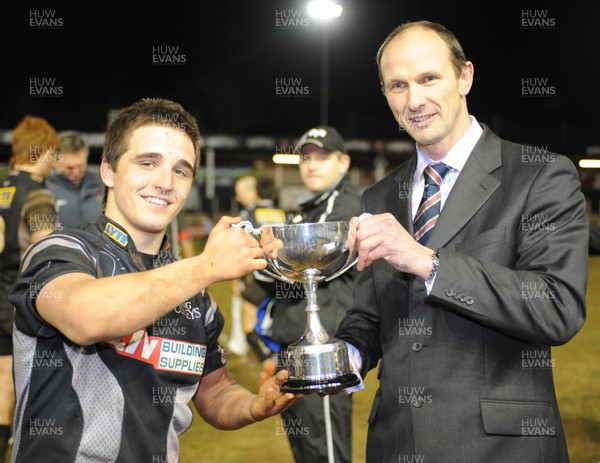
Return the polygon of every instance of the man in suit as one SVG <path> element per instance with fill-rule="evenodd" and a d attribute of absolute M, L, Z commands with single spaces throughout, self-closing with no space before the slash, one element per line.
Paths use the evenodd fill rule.
<path fill-rule="evenodd" d="M 568 462 L 568 454 L 553 384 L 551 346 L 564 344 L 576 334 L 584 322 L 587 275 L 588 228 L 585 205 L 575 167 L 568 158 L 551 152 L 539 159 L 532 148 L 502 140 L 468 113 L 466 97 L 472 87 L 474 71 L 455 36 L 442 25 L 422 21 L 404 24 L 393 31 L 383 43 L 377 56 L 383 93 L 399 125 L 415 139 L 417 154 L 363 194 L 363 209 L 374 216 L 359 220 L 357 233 L 359 260 L 354 302 L 335 336 L 346 340 L 363 376 L 379 363 L 379 386 L 369 419 L 367 462 L 378 462 Z"/>

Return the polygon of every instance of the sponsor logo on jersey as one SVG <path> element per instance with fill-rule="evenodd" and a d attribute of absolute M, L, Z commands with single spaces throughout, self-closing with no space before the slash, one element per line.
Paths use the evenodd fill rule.
<path fill-rule="evenodd" d="M 104 233 L 110 237 L 113 240 L 122 246 L 126 247 L 128 240 L 128 235 L 121 230 L 117 227 L 109 222 L 107 222 L 104 229 Z"/>
<path fill-rule="evenodd" d="M 154 369 L 201 376 L 203 371 L 207 350 L 206 345 L 148 335 L 147 330 L 143 329 L 117 340 L 107 342 L 106 344 L 115 349 L 118 354 L 144 362 L 152 364 Z"/>
<path fill-rule="evenodd" d="M 0 208 L 9 208 L 12 203 L 16 190 L 16 186 L 9 186 L 0 188 Z"/>

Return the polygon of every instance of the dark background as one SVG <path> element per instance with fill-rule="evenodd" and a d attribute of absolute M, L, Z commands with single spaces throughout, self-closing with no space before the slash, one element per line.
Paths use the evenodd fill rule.
<path fill-rule="evenodd" d="M 276 11 L 299 11 L 306 19 L 305 1 L 279 0 L 249 0 L 216 2 L 161 2 L 157 7 L 145 2 L 99 3 L 79 3 L 73 6 L 9 2 L 3 6 L 0 18 L 0 39 L 3 67 L 0 78 L 0 129 L 11 130 L 26 113 L 46 117 L 58 130 L 73 129 L 100 133 L 107 127 L 107 110 L 127 105 L 144 96 L 166 97 L 179 101 L 198 118 L 202 134 L 263 135 L 296 137 L 319 120 L 321 25 L 311 18 L 308 27 L 292 28 L 276 27 Z M 577 158 L 584 155 L 586 146 L 600 144 L 599 123 L 600 83 L 600 7 L 598 3 L 556 2 L 521 3 L 518 7 L 499 2 L 486 2 L 345 0 L 342 16 L 330 24 L 330 124 L 337 126 L 346 138 L 385 139 L 408 139 L 399 130 L 379 89 L 374 56 L 381 42 L 395 26 L 406 20 L 429 19 L 443 23 L 456 33 L 475 69 L 475 83 L 468 100 L 470 112 L 505 138 L 547 148 Z M 29 90 L 30 78 L 51 77 L 64 89 L 61 97 L 31 97 Z M 546 78 L 556 91 L 553 97 L 524 97 L 521 93 L 522 78 Z M 153 64 L 153 46 L 178 46 L 186 61 L 183 65 L 160 66 Z M 276 78 L 300 78 L 310 93 L 303 97 L 283 97 L 276 95 Z M 30 15 L 32 10 L 52 10 L 64 23 L 59 29 L 37 29 L 30 27 Z M 524 10 L 544 12 L 554 20 L 554 27 L 526 29 L 521 23 Z M 5 162 L 10 146 L 2 145 L 0 162 Z"/>

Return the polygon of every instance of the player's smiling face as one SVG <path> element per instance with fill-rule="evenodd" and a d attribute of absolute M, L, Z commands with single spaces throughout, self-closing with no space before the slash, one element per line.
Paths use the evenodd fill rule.
<path fill-rule="evenodd" d="M 106 215 L 127 229 L 136 242 L 145 241 L 153 235 L 163 235 L 166 229 L 182 208 L 190 192 L 193 179 L 193 167 L 195 160 L 194 146 L 190 138 L 183 131 L 165 126 L 147 125 L 138 128 L 132 133 L 127 151 L 119 158 L 114 172 L 104 160 L 102 164 L 102 177 L 109 190 L 106 207 Z"/>

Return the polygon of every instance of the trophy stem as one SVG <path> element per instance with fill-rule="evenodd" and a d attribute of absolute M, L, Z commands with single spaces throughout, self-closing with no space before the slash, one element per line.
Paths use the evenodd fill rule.
<path fill-rule="evenodd" d="M 312 274 L 308 274 L 304 286 L 307 296 L 307 305 L 305 310 L 307 314 L 307 322 L 305 332 L 303 336 L 307 343 L 312 344 L 322 344 L 329 341 L 330 337 L 322 325 L 319 315 L 320 308 L 317 303 L 317 283 L 314 279 Z"/>
<path fill-rule="evenodd" d="M 307 297 L 307 303 L 306 312 L 315 312 L 320 310 L 317 303 L 317 284 L 312 275 L 306 278 L 308 279 L 303 283 Z"/>

